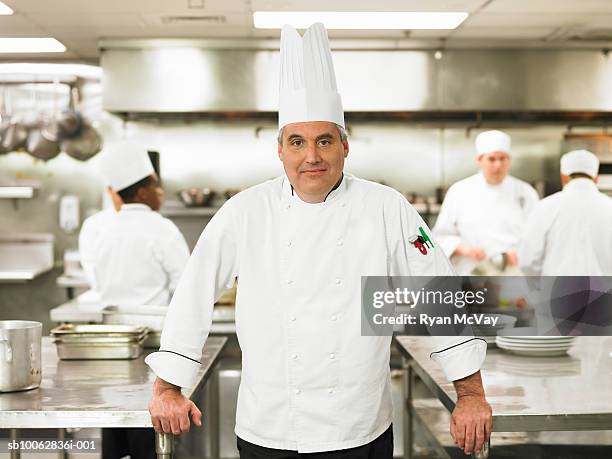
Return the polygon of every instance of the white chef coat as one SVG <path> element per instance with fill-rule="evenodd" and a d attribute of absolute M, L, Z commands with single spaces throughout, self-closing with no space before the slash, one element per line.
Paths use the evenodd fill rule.
<path fill-rule="evenodd" d="M 587 178 L 578 178 L 570 181 L 563 190 L 545 198 L 536 205 L 526 224 L 518 253 L 521 269 L 528 275 L 559 276 L 612 276 L 612 199 L 598 191 L 595 183 Z"/>
<path fill-rule="evenodd" d="M 111 207 L 102 210 L 85 219 L 82 224 L 78 240 L 78 246 L 81 266 L 82 266 L 86 277 L 92 289 L 96 290 L 94 270 L 95 250 L 95 245 L 98 237 L 106 225 L 113 221 L 117 214 L 115 208 Z"/>
<path fill-rule="evenodd" d="M 147 356 L 146 361 L 161 379 L 182 387 L 190 387 L 194 384 L 203 345 L 210 330 L 213 302 L 239 277 L 235 312 L 237 337 L 242 351 L 242 375 L 238 397 L 235 432 L 242 439 L 264 447 L 311 452 L 345 449 L 366 444 L 383 433 L 392 422 L 389 360 L 391 337 L 361 336 L 361 275 L 454 275 L 448 259 L 437 247 L 423 255 L 407 240 L 427 226 L 402 195 L 388 187 L 345 175 L 340 184 L 322 203 L 307 204 L 294 194 L 287 177 L 280 177 L 248 189 L 231 198 L 216 214 L 202 233 L 170 305 L 161 339 L 161 351 Z M 486 352 L 486 343 L 480 339 L 446 338 L 433 356 L 441 365 L 450 381 L 465 377 L 479 370 Z"/>
<path fill-rule="evenodd" d="M 522 229 L 528 215 L 539 198 L 536 192 L 528 183 L 507 175 L 499 185 L 488 184 L 483 174 L 479 173 L 457 182 L 449 188 L 443 203 L 433 231 L 435 237 L 447 256 L 451 256 L 459 244 L 483 248 L 488 259 L 511 250 L 516 250 Z M 470 275 L 478 262 L 465 257 L 452 256 L 451 260 L 458 274 L 463 275 Z"/>
<path fill-rule="evenodd" d="M 123 204 L 115 219 L 105 226 L 96 240 L 93 261 L 96 284 L 103 304 L 124 305 L 168 305 L 171 293 L 175 288 L 189 257 L 189 251 L 186 241 L 174 223 L 155 212 L 145 204 Z"/>

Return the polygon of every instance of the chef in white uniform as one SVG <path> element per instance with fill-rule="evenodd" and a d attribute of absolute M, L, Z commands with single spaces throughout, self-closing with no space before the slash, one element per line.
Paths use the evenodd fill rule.
<path fill-rule="evenodd" d="M 103 228 L 114 220 L 123 203 L 121 197 L 108 185 L 103 193 L 105 205 L 103 209 L 88 217 L 83 221 L 79 235 L 78 242 L 78 246 L 81 265 L 92 290 L 96 290 L 94 270 L 95 246 L 98 237 L 101 233 Z"/>
<path fill-rule="evenodd" d="M 103 303 L 121 305 L 167 305 L 189 258 L 189 249 L 183 236 L 175 225 L 157 212 L 161 206 L 163 193 L 146 150 L 136 143 L 123 140 L 101 157 L 101 168 L 111 187 L 122 198 L 123 204 L 115 219 L 105 227 L 95 243 L 94 266 L 95 281 Z"/>
<path fill-rule="evenodd" d="M 226 202 L 203 231 L 169 307 L 159 350 L 145 359 L 157 376 L 149 406 L 155 431 L 180 433 L 189 429 L 190 417 L 200 426 L 200 411 L 181 395 L 179 388 L 193 386 L 198 371 L 202 348 L 210 330 L 214 302 L 237 276 L 240 280 L 236 301 L 236 330 L 243 358 L 235 428 L 241 458 L 297 458 L 316 451 L 322 459 L 338 457 L 392 459 L 392 412 L 389 363 L 391 336 L 361 336 L 361 275 L 454 275 L 448 259 L 436 246 L 423 252 L 409 241 L 422 230 L 430 234 L 424 222 L 403 196 L 390 188 L 342 173 L 349 149 L 344 128 L 344 115 L 324 25 L 315 23 L 302 36 L 289 25 L 282 30 L 278 153 L 286 174 L 239 193 Z M 460 446 L 469 452 L 483 444 L 490 430 L 491 410 L 485 399 L 479 371 L 487 349 L 482 339 L 448 338 L 433 355 L 460 395 L 451 430 Z"/>
<path fill-rule="evenodd" d="M 612 276 L 612 199 L 599 191 L 596 184 L 598 178 L 599 160 L 593 153 L 585 150 L 575 150 L 564 155 L 561 159 L 561 177 L 563 190 L 545 198 L 536 205 L 526 224 L 518 254 L 521 268 L 526 275 L 558 276 Z"/>
<path fill-rule="evenodd" d="M 452 185 L 446 195 L 433 231 L 434 235 L 460 275 L 471 275 L 518 274 L 516 251 L 522 228 L 528 215 L 539 198 L 535 190 L 525 182 L 508 175 L 511 159 L 511 139 L 506 133 L 496 130 L 481 132 L 475 142 L 479 172 Z"/>

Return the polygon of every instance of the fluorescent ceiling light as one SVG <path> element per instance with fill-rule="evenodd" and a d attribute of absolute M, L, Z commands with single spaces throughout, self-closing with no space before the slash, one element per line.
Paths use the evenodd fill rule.
<path fill-rule="evenodd" d="M 102 78 L 102 71 L 101 67 L 97 66 L 82 64 L 72 64 L 32 63 L 5 63 L 0 65 L 0 75 L 12 74 L 33 75 L 39 74 L 54 76 L 64 76 L 73 75 L 85 78 L 98 79 Z"/>
<path fill-rule="evenodd" d="M 14 12 L 11 8 L 4 4 L 5 3 L 0 2 L 0 15 L 12 15 Z"/>
<path fill-rule="evenodd" d="M 321 22 L 329 29 L 397 29 L 401 30 L 408 29 L 412 30 L 421 29 L 454 29 L 458 26 L 468 17 L 468 13 L 462 12 L 331 12 L 327 11 L 321 12 L 259 11 L 253 13 L 254 27 L 261 29 L 281 29 L 285 24 L 289 24 L 299 29 L 304 29 L 316 22 Z"/>
<path fill-rule="evenodd" d="M 0 38 L 0 53 L 35 53 L 58 52 L 62 52 L 66 51 L 66 47 L 60 42 L 54 38 L 48 37 L 43 38 Z"/>

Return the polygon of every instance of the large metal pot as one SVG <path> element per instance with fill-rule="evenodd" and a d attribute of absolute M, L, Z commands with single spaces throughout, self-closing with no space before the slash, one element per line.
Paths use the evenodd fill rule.
<path fill-rule="evenodd" d="M 0 392 L 10 392 L 37 388 L 41 381 L 41 355 L 42 323 L 33 321 L 9 320 L 0 322 Z"/>

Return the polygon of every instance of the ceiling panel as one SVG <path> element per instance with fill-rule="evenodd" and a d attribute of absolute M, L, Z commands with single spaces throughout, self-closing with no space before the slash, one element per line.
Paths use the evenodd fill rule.
<path fill-rule="evenodd" d="M 31 13 L 28 17 L 36 23 L 44 25 L 46 27 L 79 27 L 85 29 L 88 27 L 102 27 L 106 26 L 115 27 L 136 27 L 144 25 L 137 14 L 110 14 L 106 13 L 102 14 L 82 14 L 78 13 L 58 14 Z"/>
<path fill-rule="evenodd" d="M 37 37 L 44 36 L 47 34 L 44 30 L 33 22 L 20 15 L 13 15 L 11 16 L 0 16 L 0 35 L 4 37 L 25 36 Z"/>
<path fill-rule="evenodd" d="M 504 39 L 540 39 L 549 35 L 555 28 L 523 27 L 506 28 L 498 27 L 494 27 L 490 28 L 486 27 L 467 27 L 458 30 L 451 36 L 454 38 L 481 38 Z"/>
<path fill-rule="evenodd" d="M 593 24 L 606 24 L 612 28 L 612 15 L 564 14 L 523 14 L 511 13 L 507 14 L 491 13 L 481 13 L 469 18 L 464 24 L 463 27 L 469 28 L 474 26 L 479 27 L 550 27 L 558 27 L 572 25 L 582 25 L 587 26 Z"/>
<path fill-rule="evenodd" d="M 494 0 L 483 10 L 487 12 L 508 13 L 541 13 L 553 15 L 560 13 L 612 13 L 612 0 Z"/>
<path fill-rule="evenodd" d="M 169 12 L 178 13 L 186 13 L 190 11 L 202 11 L 202 8 L 189 8 L 190 0 L 2 0 L 17 12 L 30 13 L 60 13 L 64 12 L 69 14 L 80 13 L 92 14 L 97 13 L 165 13 Z M 213 9 L 231 12 L 244 12 L 249 10 L 250 6 L 248 0 L 204 0 L 204 10 Z M 197 4 L 200 0 L 192 0 Z"/>
<path fill-rule="evenodd" d="M 251 0 L 252 11 L 282 11 L 286 10 L 291 11 L 462 11 L 469 12 L 477 10 L 486 3 L 486 0 L 388 0 L 375 2 L 370 0 L 334 0 L 333 2 L 328 0 L 294 0 L 290 1 L 282 0 Z"/>

